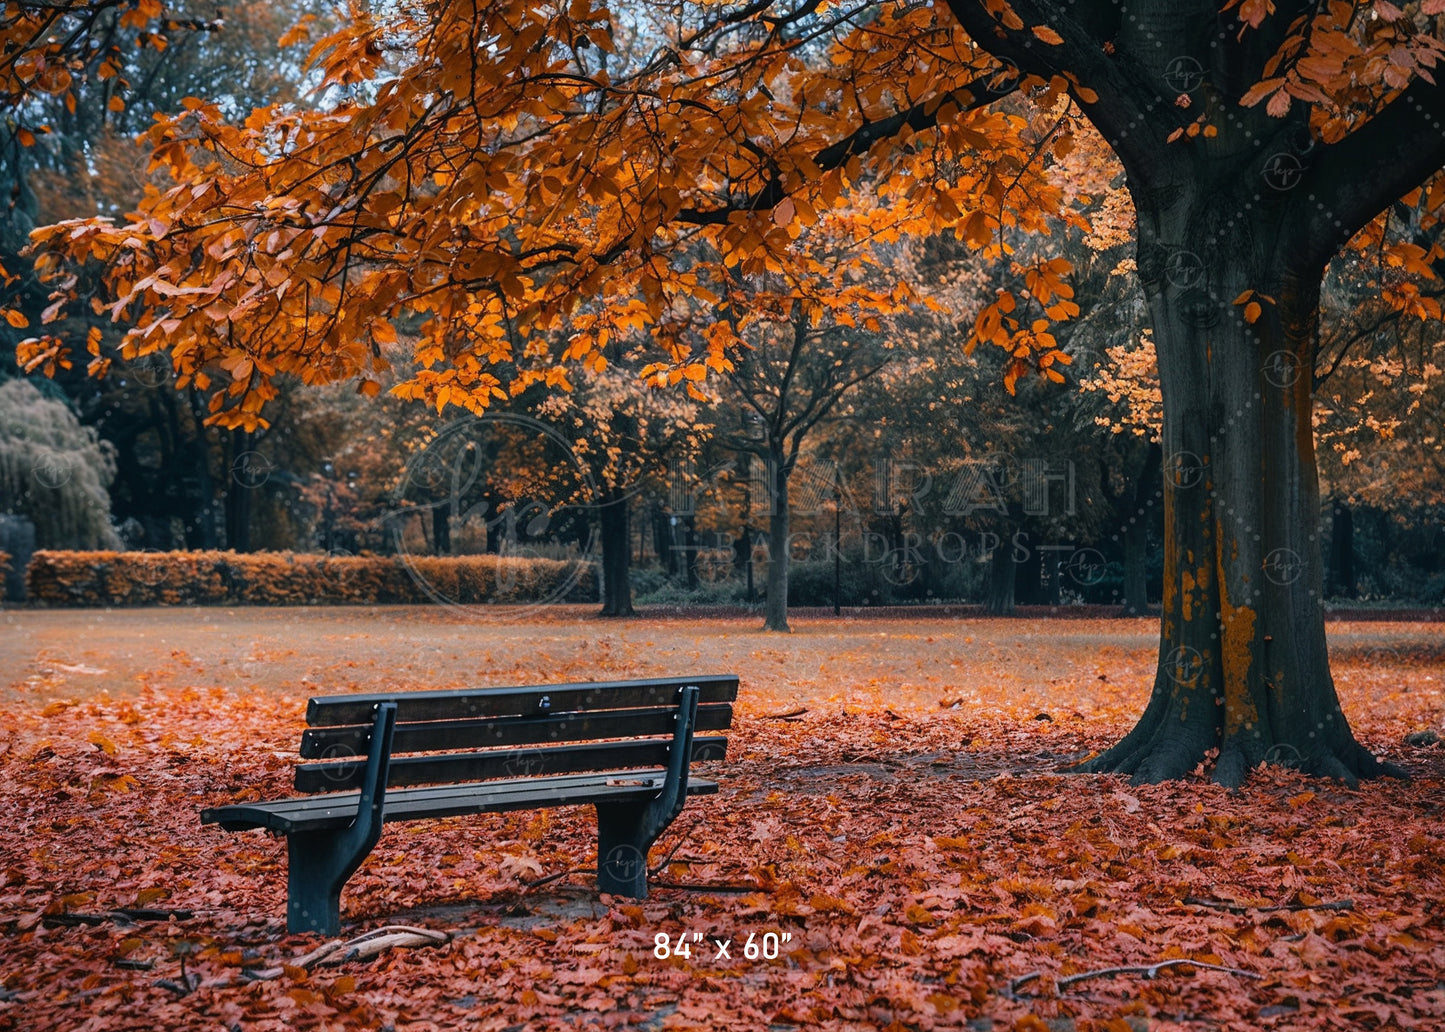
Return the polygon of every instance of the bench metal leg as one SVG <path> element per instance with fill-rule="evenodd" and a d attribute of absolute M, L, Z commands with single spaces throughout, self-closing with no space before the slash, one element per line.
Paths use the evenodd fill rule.
<path fill-rule="evenodd" d="M 293 833 L 287 837 L 288 859 L 287 932 L 317 932 L 333 937 L 339 930 L 340 893 L 345 883 L 371 850 L 375 842 L 348 843 L 333 833 Z"/>
<path fill-rule="evenodd" d="M 647 897 L 647 857 L 653 843 L 671 820 L 659 822 L 652 818 L 650 801 L 643 803 L 600 803 L 596 805 L 598 822 L 597 886 L 599 891 L 641 899 Z"/>

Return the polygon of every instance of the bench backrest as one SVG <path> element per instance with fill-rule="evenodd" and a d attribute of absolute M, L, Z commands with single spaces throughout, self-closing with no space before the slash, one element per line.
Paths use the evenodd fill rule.
<path fill-rule="evenodd" d="M 310 698 L 299 756 L 316 762 L 297 765 L 294 785 L 300 792 L 334 792 L 360 787 L 378 704 L 394 701 L 397 712 L 387 784 L 392 787 L 666 766 L 681 687 L 697 685 L 699 697 L 691 761 L 724 759 L 727 737 L 709 733 L 728 729 L 739 680 L 730 674 L 709 676 L 520 687 L 323 696 Z"/>

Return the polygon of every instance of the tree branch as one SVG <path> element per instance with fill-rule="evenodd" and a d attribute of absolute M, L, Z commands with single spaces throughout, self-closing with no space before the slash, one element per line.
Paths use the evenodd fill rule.
<path fill-rule="evenodd" d="M 1300 255 L 1308 267 L 1321 269 L 1354 235 L 1393 202 L 1445 166 L 1445 86 L 1418 79 L 1367 124 L 1335 144 L 1320 145 L 1320 152 L 1295 189 Z"/>
<path fill-rule="evenodd" d="M 1132 183 L 1141 185 L 1157 181 L 1173 162 L 1174 152 L 1161 149 L 1160 144 L 1178 124 L 1172 104 L 1160 104 L 1162 81 L 1139 61 L 1113 49 L 1113 36 L 1119 27 L 1118 5 L 1109 0 L 1075 3 L 1056 0 L 1014 0 L 1011 6 L 1025 24 L 1020 30 L 1009 30 L 999 23 L 980 0 L 949 0 L 949 7 L 972 38 L 986 51 L 1024 70 L 1048 78 L 1060 74 L 1071 80 L 1070 92 L 1090 121 L 1098 128 L 1125 167 Z M 1035 26 L 1048 26 L 1064 39 L 1062 45 L 1051 46 L 1043 43 L 1031 32 Z M 1084 102 L 1074 82 L 1088 88 L 1097 96 L 1090 102 Z"/>
<path fill-rule="evenodd" d="M 814 164 L 824 172 L 840 167 L 852 156 L 866 153 L 875 143 L 896 135 L 906 127 L 916 133 L 937 127 L 940 112 L 951 105 L 967 112 L 985 106 L 1013 93 L 1016 83 L 996 83 L 997 75 L 977 77 L 965 87 L 927 100 L 887 118 L 864 124 L 848 136 L 817 152 L 813 158 Z M 733 212 L 769 210 L 785 198 L 789 192 L 775 176 L 767 185 L 752 195 L 736 203 L 713 209 L 685 208 L 678 213 L 675 221 L 698 225 L 725 225 Z"/>

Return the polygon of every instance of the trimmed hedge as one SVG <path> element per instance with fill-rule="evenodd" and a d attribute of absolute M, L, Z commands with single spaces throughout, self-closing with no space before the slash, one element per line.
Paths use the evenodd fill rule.
<path fill-rule="evenodd" d="M 395 604 L 447 602 L 461 604 L 560 601 L 592 602 L 598 598 L 595 567 L 590 562 L 487 555 L 452 557 L 338 556 L 299 553 L 36 551 L 27 569 L 27 585 L 32 602 L 62 606 Z"/>

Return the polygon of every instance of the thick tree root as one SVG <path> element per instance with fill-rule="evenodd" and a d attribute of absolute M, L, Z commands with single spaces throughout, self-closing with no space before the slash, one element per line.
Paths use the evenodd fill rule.
<path fill-rule="evenodd" d="M 1264 752 L 1257 747 L 1248 748 L 1238 740 L 1226 741 L 1211 772 L 1211 780 L 1232 791 L 1242 785 L 1252 769 L 1262 763 L 1300 770 L 1311 775 L 1335 779 L 1354 789 L 1363 780 L 1387 777 L 1409 780 L 1411 776 L 1404 768 L 1379 759 L 1352 739 L 1341 749 L 1306 757 L 1290 746 L 1281 743 Z M 1068 768 L 1073 773 L 1113 773 L 1129 776 L 1132 784 L 1155 784 L 1184 777 L 1206 760 L 1207 746 L 1198 742 L 1188 743 L 1175 736 L 1157 735 L 1142 744 L 1131 743 L 1132 733 L 1117 745 L 1096 757 Z"/>

